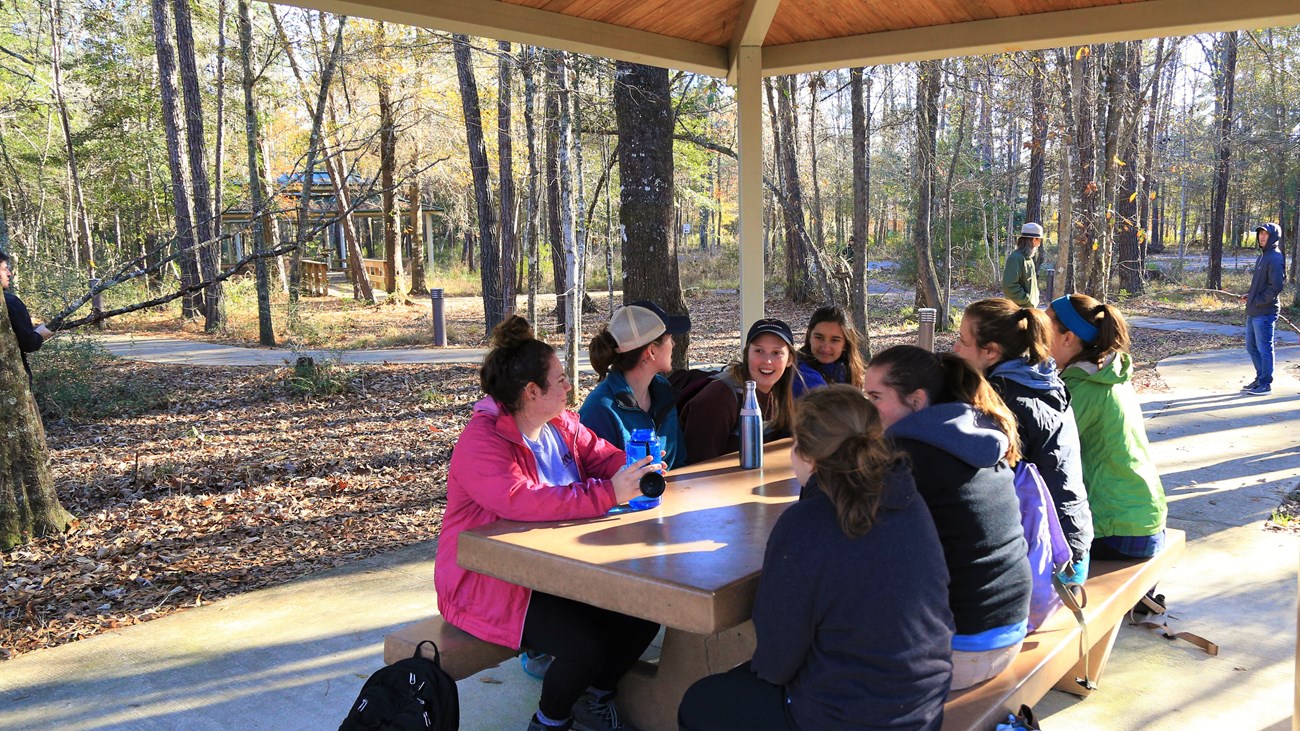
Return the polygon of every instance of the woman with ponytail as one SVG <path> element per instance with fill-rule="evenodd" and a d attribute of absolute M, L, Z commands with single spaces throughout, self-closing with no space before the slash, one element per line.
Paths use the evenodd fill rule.
<path fill-rule="evenodd" d="M 1049 489 L 1071 553 L 1071 565 L 1062 578 L 1069 583 L 1083 583 L 1087 575 L 1088 557 L 1093 535 L 1092 522 L 1080 459 L 1080 442 L 1067 388 L 1057 373 L 1051 354 L 1050 320 L 1041 310 L 1020 307 L 1008 299 L 994 298 L 977 301 L 966 308 L 953 352 L 983 374 L 1016 418 L 1023 459 L 1034 464 Z"/>
<path fill-rule="evenodd" d="M 904 464 L 884 439 L 880 416 L 857 389 L 842 384 L 810 391 L 799 403 L 793 426 L 792 465 L 802 488 L 800 499 L 779 518 L 770 535 L 753 613 L 757 643 L 752 661 L 729 672 L 700 680 L 685 694 L 679 712 L 679 728 L 690 731 L 747 731 L 860 728 L 939 729 L 950 682 L 952 619 L 947 600 L 948 575 L 935 526 Z"/>
<path fill-rule="evenodd" d="M 981 374 L 953 353 L 935 354 L 915 346 L 895 346 L 876 355 L 868 364 L 864 392 L 875 405 L 894 445 L 908 455 L 919 494 L 928 505 L 942 545 L 949 575 L 949 605 L 954 617 L 952 690 L 967 688 L 997 675 L 1016 657 L 1026 633 L 1031 590 L 1031 572 L 1011 468 L 1020 458 L 1015 418 Z"/>
<path fill-rule="evenodd" d="M 685 465 L 687 456 L 676 406 L 677 393 L 664 375 L 672 370 L 673 336 L 689 332 L 690 321 L 687 316 L 671 316 L 653 302 L 639 300 L 617 310 L 608 325 L 592 340 L 589 351 L 590 363 L 601 380 L 584 402 L 579 412 L 582 423 L 598 435 L 621 449 L 625 448 L 633 430 L 652 429 L 658 437 L 664 452 L 663 462 L 669 469 Z"/>
<path fill-rule="evenodd" d="M 639 494 L 640 476 L 660 466 L 649 457 L 625 467 L 625 453 L 582 426 L 577 415 L 565 409 L 566 395 L 571 387 L 551 345 L 535 339 L 526 319 L 512 315 L 494 329 L 493 346 L 479 372 L 485 397 L 473 407 L 473 415 L 454 448 L 448 473 L 447 497 L 435 563 L 435 583 L 439 612 L 453 625 L 485 641 L 517 649 L 523 647 L 555 656 L 543 679 L 538 711 L 529 722 L 529 731 L 572 728 L 620 728 L 612 701 L 617 684 L 657 634 L 657 624 L 538 592 L 460 567 L 456 556 L 461 532 L 500 520 L 547 521 L 595 518 Z"/>
<path fill-rule="evenodd" d="M 1133 369 L 1127 324 L 1119 310 L 1085 295 L 1073 294 L 1053 300 L 1047 312 L 1053 326 L 1051 351 L 1071 395 L 1073 410 L 1080 437 L 1083 477 L 1088 493 L 1095 535 L 1091 550 L 1093 559 L 1150 558 L 1164 546 L 1167 510 L 1163 487 L 1151 454 L 1139 401 L 1131 384 Z"/>

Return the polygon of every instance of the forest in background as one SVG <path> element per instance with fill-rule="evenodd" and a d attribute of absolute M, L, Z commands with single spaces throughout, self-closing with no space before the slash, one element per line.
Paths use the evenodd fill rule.
<path fill-rule="evenodd" d="M 629 290 L 622 273 L 648 270 L 667 283 L 651 291 L 670 304 L 681 300 L 677 261 L 736 257 L 735 98 L 719 79 L 272 5 L 221 0 L 45 0 L 0 6 L 0 248 L 17 254 L 20 290 L 68 327 L 94 319 L 71 310 L 89 301 L 88 279 L 98 279 L 110 312 L 185 294 L 180 316 L 222 325 L 222 278 L 248 265 L 256 271 L 266 332 L 275 316 L 293 327 L 300 257 L 319 255 L 323 230 L 338 219 L 349 259 L 378 255 L 395 273 L 385 290 L 420 293 L 443 278 L 477 272 L 490 328 L 516 293 L 581 292 L 584 285 Z M 1144 291 L 1149 253 L 1170 250 L 1209 257 L 1197 284 L 1220 289 L 1222 252 L 1246 245 L 1256 221 L 1281 222 L 1294 282 L 1300 183 L 1299 29 L 1278 28 L 806 74 L 765 80 L 765 243 L 770 297 L 862 303 L 847 240 L 854 235 L 864 258 L 900 261 L 922 304 L 941 308 L 955 283 L 993 284 L 1014 230 L 1025 220 L 1043 221 L 1059 286 L 1113 300 Z M 624 166 L 659 150 L 665 157 L 654 170 L 636 169 L 638 183 L 668 177 L 649 209 L 650 232 L 626 224 L 636 198 Z M 317 186 L 331 190 L 340 215 L 317 216 L 304 192 Z M 353 221 L 355 211 L 372 204 L 380 209 L 377 227 Z M 354 296 L 373 300 L 367 278 L 356 276 Z M 424 206 L 436 212 L 432 228 L 415 225 Z M 650 259 L 639 253 L 650 239 L 662 243 Z"/>

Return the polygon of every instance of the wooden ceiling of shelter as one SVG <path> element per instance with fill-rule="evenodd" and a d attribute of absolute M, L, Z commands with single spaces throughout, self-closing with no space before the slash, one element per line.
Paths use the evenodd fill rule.
<path fill-rule="evenodd" d="M 1146 0 L 784 0 L 778 7 L 764 44 L 769 47 L 801 42 L 975 21 L 1141 2 Z M 705 44 L 726 47 L 732 39 L 743 0 L 499 0 L 504 3 L 537 9 Z"/>

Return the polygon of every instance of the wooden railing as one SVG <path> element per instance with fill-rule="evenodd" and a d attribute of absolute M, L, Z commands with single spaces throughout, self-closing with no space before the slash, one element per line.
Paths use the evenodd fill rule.
<path fill-rule="evenodd" d="M 388 269 L 386 260 L 380 259 L 362 259 L 363 268 L 373 288 L 377 290 L 384 290 L 386 285 Z"/>
<path fill-rule="evenodd" d="M 301 263 L 301 290 L 304 294 L 312 296 L 328 296 L 328 263 L 321 261 L 303 259 Z"/>

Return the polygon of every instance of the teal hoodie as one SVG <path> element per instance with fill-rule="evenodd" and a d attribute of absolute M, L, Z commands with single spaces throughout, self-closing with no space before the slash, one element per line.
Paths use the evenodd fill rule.
<path fill-rule="evenodd" d="M 1089 363 L 1077 363 L 1066 368 L 1061 375 L 1071 393 L 1071 402 L 1080 437 L 1083 474 L 1096 537 L 1155 535 L 1165 528 L 1167 511 L 1164 491 L 1157 468 L 1152 460 L 1140 405 L 1131 383 L 1133 364 L 1129 353 L 1119 353 L 1112 356 L 1099 367 Z"/>

